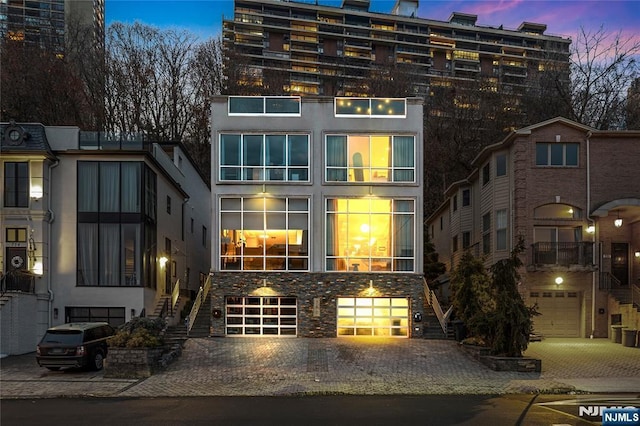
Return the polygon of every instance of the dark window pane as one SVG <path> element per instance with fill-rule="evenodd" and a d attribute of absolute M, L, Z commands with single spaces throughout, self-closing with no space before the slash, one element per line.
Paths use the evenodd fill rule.
<path fill-rule="evenodd" d="M 578 149 L 579 145 L 577 144 L 566 144 L 566 161 L 565 165 L 570 166 L 577 166 L 578 164 Z"/>
<path fill-rule="evenodd" d="M 260 114 L 264 113 L 264 98 L 260 97 L 229 97 L 229 113 L 234 114 L 243 113 Z"/>
<path fill-rule="evenodd" d="M 540 166 L 544 165 L 548 165 L 548 144 L 542 143 L 538 143 L 536 146 L 536 165 Z"/>

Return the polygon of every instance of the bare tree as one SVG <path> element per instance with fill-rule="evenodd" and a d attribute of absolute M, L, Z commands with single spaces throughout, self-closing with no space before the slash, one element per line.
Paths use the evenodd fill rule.
<path fill-rule="evenodd" d="M 63 53 L 61 41 L 55 40 L 54 44 L 34 44 L 24 40 L 5 38 L 0 41 L 0 120 L 11 120 L 39 122 L 48 125 L 78 125 L 89 129 L 94 125 L 96 110 L 91 102 L 92 96 L 79 71 L 70 56 Z M 66 38 L 73 38 L 71 34 Z"/>
<path fill-rule="evenodd" d="M 581 28 L 572 47 L 571 72 L 571 94 L 565 97 L 570 102 L 572 113 L 572 119 L 579 122 L 601 130 L 623 128 L 624 124 L 626 97 L 627 90 L 638 75 L 639 71 L 638 55 L 640 55 L 640 42 L 635 41 L 631 38 L 624 38 L 620 32 L 613 34 L 607 33 L 602 26 L 592 33 Z"/>

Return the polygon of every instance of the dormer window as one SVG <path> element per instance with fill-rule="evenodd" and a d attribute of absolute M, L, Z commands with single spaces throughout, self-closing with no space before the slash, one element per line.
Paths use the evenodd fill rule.
<path fill-rule="evenodd" d="M 17 125 L 12 121 L 10 125 L 5 129 L 4 137 L 6 144 L 14 146 L 21 145 L 26 138 L 26 133 L 23 128 Z"/>

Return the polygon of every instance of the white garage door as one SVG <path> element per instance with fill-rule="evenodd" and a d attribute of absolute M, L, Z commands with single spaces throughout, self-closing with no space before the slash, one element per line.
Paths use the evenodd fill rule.
<path fill-rule="evenodd" d="M 544 337 L 579 337 L 580 331 L 580 300 L 578 292 L 558 291 L 532 291 L 530 294 L 530 302 L 538 304 L 538 310 L 541 315 L 534 317 L 534 331 Z"/>
<path fill-rule="evenodd" d="M 379 297 L 375 298 L 338 298 L 337 304 L 337 336 L 365 336 L 408 337 L 409 315 L 409 300 L 405 298 L 390 298 Z"/>
<path fill-rule="evenodd" d="M 260 336 L 264 335 L 277 336 L 297 336 L 297 303 L 295 297 L 226 297 L 226 335 L 237 335 Z"/>

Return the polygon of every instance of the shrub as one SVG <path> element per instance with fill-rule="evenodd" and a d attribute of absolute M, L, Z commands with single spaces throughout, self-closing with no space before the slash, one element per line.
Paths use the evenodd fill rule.
<path fill-rule="evenodd" d="M 110 347 L 131 348 L 149 348 L 163 346 L 163 341 L 161 336 L 164 325 L 164 321 L 160 318 L 153 319 L 137 317 L 119 327 L 115 335 L 108 339 L 108 343 Z"/>

